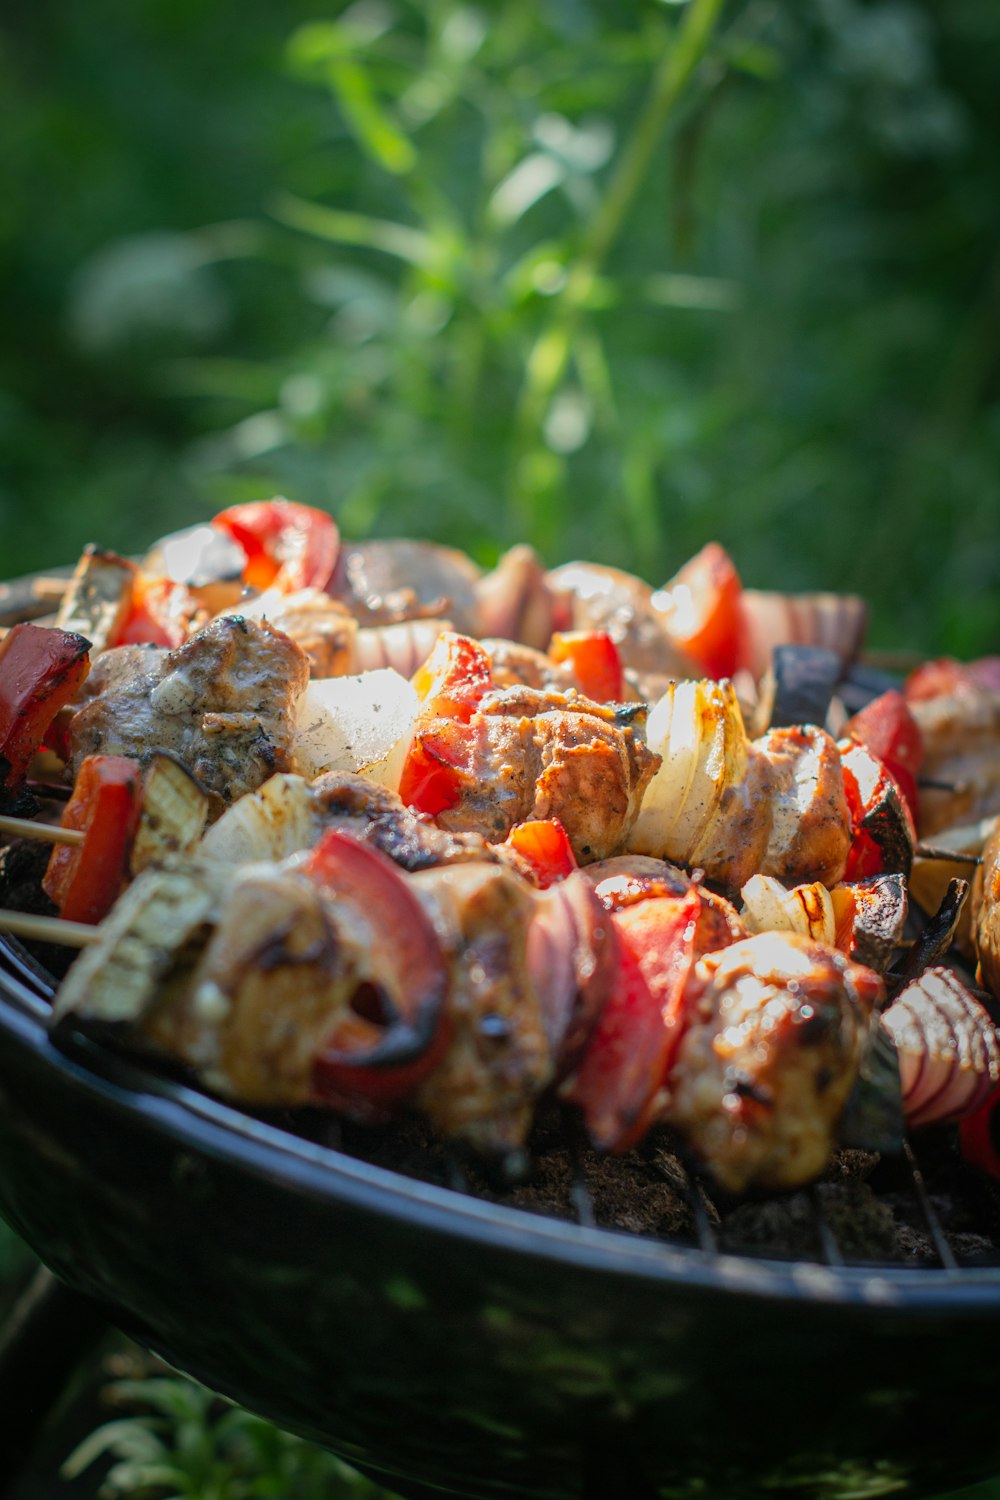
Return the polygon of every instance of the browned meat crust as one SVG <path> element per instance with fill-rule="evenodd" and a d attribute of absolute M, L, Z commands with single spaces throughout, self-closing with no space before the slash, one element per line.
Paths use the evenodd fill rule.
<path fill-rule="evenodd" d="M 448 959 L 450 981 L 448 1002 L 453 1036 L 443 1061 L 418 1091 L 414 1102 L 443 1136 L 460 1139 L 489 1154 L 503 1154 L 524 1145 L 538 1098 L 554 1076 L 554 1061 L 546 1034 L 542 1006 L 527 964 L 527 935 L 533 894 L 522 880 L 495 865 L 462 864 L 413 876 L 414 889 L 432 917 Z"/>
<path fill-rule="evenodd" d="M 291 769 L 294 707 L 308 680 L 308 666 L 301 649 L 284 634 L 270 626 L 230 616 L 214 621 L 171 653 L 139 647 L 114 648 L 100 656 L 91 675 L 88 697 L 70 722 L 70 766 L 75 776 L 83 759 L 90 754 L 114 754 L 143 759 L 156 750 L 177 755 L 210 795 L 213 817 L 243 794 L 256 790 L 273 772 Z"/>
<path fill-rule="evenodd" d="M 845 793 L 841 758 L 833 738 L 815 725 L 774 729 L 753 744 L 769 759 L 772 775 L 772 825 L 765 856 L 758 872 L 783 880 L 790 885 L 819 881 L 830 887 L 842 878 L 851 844 L 851 819 Z"/>
<path fill-rule="evenodd" d="M 924 839 L 944 829 L 960 826 L 1000 811 L 1000 694 L 980 690 L 909 703 L 920 728 L 924 745 L 923 779 L 941 784 L 921 788 L 919 832 Z"/>
<path fill-rule="evenodd" d="M 620 850 L 638 813 L 642 795 L 659 762 L 632 726 L 641 722 L 645 710 L 622 710 L 597 704 L 579 695 L 514 687 L 487 694 L 468 727 L 459 726 L 458 734 L 471 737 L 471 754 L 462 777 L 458 803 L 438 815 L 440 826 L 453 831 L 479 831 L 493 843 L 504 839 L 514 824 L 529 819 L 561 819 L 580 864 L 608 857 Z"/>
<path fill-rule="evenodd" d="M 875 976 L 828 947 L 791 933 L 764 933 L 703 958 L 695 977 L 704 986 L 693 1021 L 681 1044 L 673 1072 L 667 1115 L 724 1188 L 739 1194 L 752 1187 L 776 1189 L 801 1185 L 822 1170 L 833 1149 L 836 1129 L 870 1035 L 873 1002 L 879 988 Z"/>

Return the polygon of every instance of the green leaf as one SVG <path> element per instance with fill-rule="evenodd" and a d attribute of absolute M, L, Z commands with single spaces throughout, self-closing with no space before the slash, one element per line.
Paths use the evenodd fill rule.
<path fill-rule="evenodd" d="M 327 70 L 327 76 L 347 121 L 358 143 L 377 164 L 393 175 L 407 174 L 417 166 L 418 155 L 411 141 L 399 128 L 377 98 L 367 72 L 360 62 L 350 57 L 331 58 Z"/>
<path fill-rule="evenodd" d="M 377 250 L 425 269 L 431 268 L 437 257 L 435 241 L 421 230 L 389 220 L 380 220 L 364 214 L 331 208 L 310 202 L 289 193 L 282 193 L 271 202 L 271 213 L 280 222 L 327 241 Z"/>

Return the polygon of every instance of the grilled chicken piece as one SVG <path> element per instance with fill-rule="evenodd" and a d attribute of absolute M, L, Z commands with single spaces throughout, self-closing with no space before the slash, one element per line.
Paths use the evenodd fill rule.
<path fill-rule="evenodd" d="M 652 588 L 642 580 L 620 570 L 591 563 L 571 562 L 549 572 L 547 582 L 560 602 L 556 612 L 566 617 L 565 625 L 560 619 L 560 628 L 607 631 L 618 648 L 623 665 L 640 673 L 658 674 L 669 679 L 699 677 L 700 671 L 671 641 L 664 627 L 663 618 L 654 605 Z"/>
<path fill-rule="evenodd" d="M 355 644 L 357 624 L 346 607 L 318 588 L 306 588 L 287 595 L 273 588 L 240 608 L 243 618 L 269 622 L 298 644 L 308 659 L 310 676 L 319 679 L 345 675 L 355 670 Z"/>
<path fill-rule="evenodd" d="M 413 886 L 431 917 L 448 958 L 451 1041 L 443 1060 L 418 1090 L 413 1102 L 443 1136 L 462 1140 L 490 1155 L 505 1154 L 524 1145 L 537 1099 L 554 1077 L 555 1067 L 541 1000 L 528 967 L 528 931 L 534 896 L 529 887 L 510 872 L 481 862 L 428 871 L 412 876 Z"/>
<path fill-rule="evenodd" d="M 1000 820 L 984 847 L 982 866 L 976 871 L 972 898 L 974 914 L 974 941 L 979 960 L 979 972 L 983 983 L 1000 999 Z"/>
<path fill-rule="evenodd" d="M 397 539 L 342 546 L 328 593 L 345 604 L 361 626 L 389 624 L 408 619 L 445 615 L 461 633 L 477 635 L 479 614 L 475 592 L 481 571 L 463 552 L 429 542 Z"/>
<path fill-rule="evenodd" d="M 873 1009 L 882 991 L 878 977 L 824 945 L 793 933 L 759 934 L 702 959 L 695 970 L 695 985 L 702 988 L 670 1078 L 666 1119 L 678 1129 L 721 1187 L 738 1194 L 752 1188 L 781 1189 L 802 1185 L 822 1171 L 835 1144 L 838 1123 L 873 1031 Z"/>
<path fill-rule="evenodd" d="M 542 651 L 528 646 L 511 639 L 488 637 L 479 642 L 489 656 L 492 680 L 498 689 L 523 686 L 542 691 L 551 688 L 562 692 L 575 685 L 568 665 L 556 663 Z"/>
<path fill-rule="evenodd" d="M 632 727 L 644 718 L 645 709 L 626 710 L 599 705 L 577 694 L 512 688 L 488 693 L 466 727 L 440 719 L 442 741 L 454 735 L 468 753 L 456 803 L 438 814 L 439 825 L 451 831 L 479 831 L 492 842 L 502 842 L 514 824 L 529 819 L 559 818 L 564 825 L 579 863 L 607 857 L 620 850 L 638 813 L 643 793 L 659 761 Z"/>
<path fill-rule="evenodd" d="M 842 879 L 851 845 L 852 825 L 845 791 L 841 759 L 833 738 L 815 725 L 775 729 L 754 742 L 754 748 L 766 756 L 771 768 L 771 831 L 759 873 L 776 877 L 791 885 L 819 881 L 829 887 Z"/>
<path fill-rule="evenodd" d="M 924 840 L 941 830 L 972 823 L 988 815 L 1000 812 L 1000 693 L 982 690 L 961 692 L 908 702 L 923 737 L 924 759 L 921 774 L 922 782 L 942 785 L 921 785 L 919 831 Z"/>
<path fill-rule="evenodd" d="M 360 924 L 354 908 L 349 922 L 338 920 L 335 907 L 309 879 L 277 869 L 252 868 L 237 873 L 219 913 L 219 920 L 198 963 L 182 985 L 166 986 L 142 1023 L 143 1038 L 156 1049 L 191 1066 L 210 1089 L 249 1104 L 294 1107 L 314 1103 L 313 1080 L 315 1061 L 336 1017 L 348 1008 L 359 986 L 378 966 L 380 943 L 375 913 L 369 926 Z"/>
<path fill-rule="evenodd" d="M 115 648 L 101 655 L 90 676 L 87 699 L 69 723 L 70 765 L 75 774 L 86 755 L 114 753 L 143 760 L 156 750 L 176 754 L 210 795 L 212 816 L 218 816 L 226 805 L 258 787 L 274 772 L 291 768 L 295 706 L 308 680 L 308 665 L 300 647 L 275 628 L 229 615 L 213 622 L 172 652 L 133 647 Z"/>

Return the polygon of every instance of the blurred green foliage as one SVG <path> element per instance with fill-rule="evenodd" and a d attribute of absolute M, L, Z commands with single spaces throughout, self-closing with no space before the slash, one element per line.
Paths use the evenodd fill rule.
<path fill-rule="evenodd" d="M 582 555 L 617 562 L 660 582 L 711 535 L 732 549 L 746 581 L 763 586 L 857 588 L 874 600 L 877 642 L 967 653 L 997 648 L 1000 614 L 995 528 L 1000 512 L 995 58 L 1000 11 L 977 0 L 818 0 L 806 7 L 776 0 L 552 0 L 319 3 L 296 0 L 279 11 L 260 0 L 93 0 L 84 8 L 43 2 L 0 23 L 0 264 L 12 293 L 0 357 L 0 530 L 4 573 L 70 560 L 88 538 L 127 550 L 232 500 L 279 492 L 332 509 L 348 534 L 408 532 L 448 538 L 486 560 L 515 538 L 533 539 L 551 562 Z"/>

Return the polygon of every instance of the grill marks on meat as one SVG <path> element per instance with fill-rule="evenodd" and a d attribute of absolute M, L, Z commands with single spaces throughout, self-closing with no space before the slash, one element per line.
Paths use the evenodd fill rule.
<path fill-rule="evenodd" d="M 666 1113 L 721 1186 L 736 1194 L 752 1188 L 779 1189 L 807 1182 L 824 1168 L 835 1145 L 836 1129 L 871 1034 L 873 1008 L 882 990 L 875 976 L 824 945 L 793 934 L 766 933 L 752 937 L 704 958 L 696 968 L 696 983 L 702 985 L 694 1019 L 682 1041 L 671 1079 L 671 1096 Z"/>
<path fill-rule="evenodd" d="M 564 824 L 577 860 L 583 863 L 607 857 L 620 850 L 637 816 L 643 793 L 659 762 L 632 726 L 641 722 L 645 711 L 606 707 L 576 694 L 512 687 L 487 694 L 468 726 L 451 726 L 440 720 L 445 740 L 450 734 L 459 741 L 466 756 L 457 803 L 438 815 L 439 825 L 453 831 L 479 831 L 492 842 L 502 841 L 515 824 L 529 819 L 558 818 Z"/>
<path fill-rule="evenodd" d="M 546 1031 L 542 1004 L 528 968 L 527 939 L 533 892 L 514 875 L 495 866 L 469 863 L 415 875 L 414 885 L 439 934 L 448 959 L 452 1038 L 444 1059 L 419 1089 L 414 1103 L 442 1135 L 462 1140 L 488 1154 L 502 1154 L 521 1147 L 529 1132 L 537 1100 L 554 1077 L 555 1065 Z"/>
<path fill-rule="evenodd" d="M 777 877 L 791 885 L 815 881 L 831 887 L 842 878 L 851 844 L 851 818 L 845 792 L 841 757 L 831 736 L 815 725 L 774 729 L 753 744 L 767 758 L 771 771 L 771 829 L 763 862 L 757 867 L 760 873 Z"/>
<path fill-rule="evenodd" d="M 69 723 L 70 766 L 75 775 L 83 759 L 90 754 L 114 754 L 143 759 L 156 750 L 177 755 L 210 795 L 214 817 L 243 794 L 256 790 L 273 772 L 291 769 L 294 707 L 308 680 L 308 664 L 300 648 L 277 628 L 228 615 L 213 622 L 171 653 L 143 647 L 121 647 L 102 653 L 91 674 L 88 697 Z"/>

